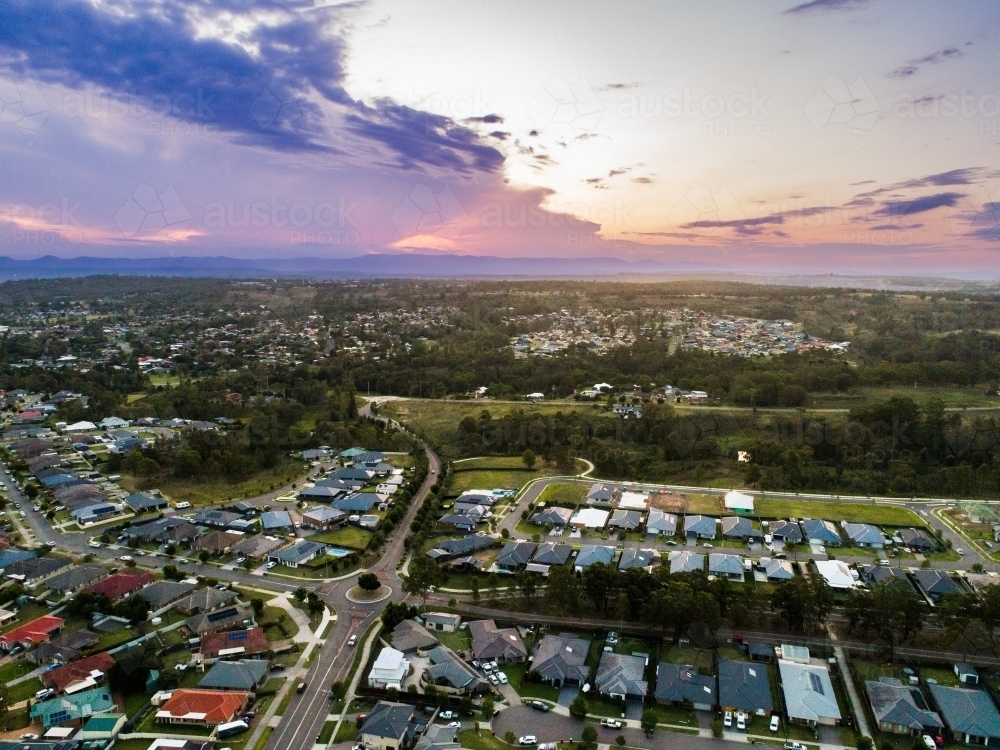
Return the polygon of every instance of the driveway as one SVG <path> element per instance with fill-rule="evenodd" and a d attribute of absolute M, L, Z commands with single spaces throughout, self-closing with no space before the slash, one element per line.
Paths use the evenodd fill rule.
<path fill-rule="evenodd" d="M 579 693 L 580 689 L 578 686 L 563 686 L 560 691 L 557 702 L 560 705 L 568 707 Z"/>

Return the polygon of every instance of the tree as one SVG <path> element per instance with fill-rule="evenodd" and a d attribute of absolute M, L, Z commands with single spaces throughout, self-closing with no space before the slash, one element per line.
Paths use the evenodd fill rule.
<path fill-rule="evenodd" d="M 528 448 L 522 453 L 521 459 L 526 468 L 533 469 L 536 463 L 537 459 L 536 455 L 532 449 Z"/>
<path fill-rule="evenodd" d="M 536 592 L 536 580 L 534 575 L 525 571 L 520 571 L 515 578 L 517 587 L 525 598 L 530 598 L 534 596 Z"/>
<path fill-rule="evenodd" d="M 307 595 L 307 591 L 303 587 L 299 587 L 293 592 L 292 596 L 297 602 L 302 603 L 306 600 Z"/>
<path fill-rule="evenodd" d="M 495 571 L 487 577 L 487 584 L 490 594 L 490 599 L 495 602 L 499 597 L 500 580 L 499 576 Z"/>
<path fill-rule="evenodd" d="M 262 617 L 264 611 L 265 603 L 262 597 L 253 597 L 250 602 L 254 610 L 256 618 Z"/>
<path fill-rule="evenodd" d="M 207 550 L 202 550 L 199 554 L 199 560 L 203 563 L 207 563 L 211 557 L 211 553 Z"/>
<path fill-rule="evenodd" d="M 410 561 L 407 575 L 403 577 L 403 587 L 405 592 L 419 596 L 426 605 L 426 598 L 430 588 L 438 583 L 440 576 L 440 570 L 432 560 L 424 556 L 417 556 Z"/>
<path fill-rule="evenodd" d="M 889 644 L 891 658 L 896 648 L 922 629 L 925 613 L 924 604 L 905 580 L 892 578 L 875 585 L 869 590 L 851 590 L 844 608 L 850 630 L 860 630 L 864 635 L 873 634 Z M 949 609 L 946 602 L 942 609 Z"/>
<path fill-rule="evenodd" d="M 777 586 L 772 594 L 771 605 L 792 630 L 811 631 L 824 623 L 833 605 L 833 591 L 822 577 L 814 573 L 804 577 L 796 577 L 783 582 Z"/>
<path fill-rule="evenodd" d="M 864 736 L 859 736 L 857 739 L 857 750 L 874 750 L 874 745 L 873 741 L 870 737 Z"/>
<path fill-rule="evenodd" d="M 572 717 L 581 720 L 585 719 L 587 714 L 587 705 L 582 693 L 578 693 L 571 703 L 569 708 L 569 712 Z"/>
<path fill-rule="evenodd" d="M 346 686 L 343 681 L 335 681 L 331 686 L 331 693 L 333 697 L 337 700 L 341 699 L 345 696 L 347 691 Z"/>
<path fill-rule="evenodd" d="M 643 711 L 641 718 L 641 727 L 648 732 L 655 730 L 657 723 L 657 715 L 652 709 L 647 709 Z"/>
<path fill-rule="evenodd" d="M 482 700 L 481 705 L 481 711 L 483 718 L 487 721 L 491 721 L 495 708 L 494 698 L 490 695 L 485 695 Z"/>
<path fill-rule="evenodd" d="M 563 565 L 551 569 L 546 585 L 545 594 L 546 601 L 554 611 L 572 614 L 576 614 L 579 609 L 581 594 L 581 585 L 579 580 L 571 570 Z"/>
<path fill-rule="evenodd" d="M 473 577 L 471 583 L 471 592 L 472 600 L 478 603 L 480 599 L 480 589 L 478 577 Z"/>
<path fill-rule="evenodd" d="M 504 739 L 507 744 L 511 745 L 515 744 L 517 738 L 512 730 L 507 730 L 504 735 Z"/>
<path fill-rule="evenodd" d="M 382 623 L 384 628 L 391 631 L 400 623 L 416 614 L 416 609 L 403 603 L 389 602 L 382 613 Z"/>
<path fill-rule="evenodd" d="M 581 737 L 583 744 L 583 746 L 589 750 L 596 748 L 598 735 L 596 728 L 591 725 L 586 725 L 583 730 Z"/>
<path fill-rule="evenodd" d="M 587 567 L 582 574 L 582 585 L 586 596 L 601 613 L 606 611 L 609 600 L 616 591 L 617 587 L 617 568 L 600 563 L 596 563 Z"/>
<path fill-rule="evenodd" d="M 375 591 L 379 589 L 381 585 L 375 573 L 368 572 L 359 576 L 358 580 L 358 584 L 360 588 L 366 591 Z"/>
<path fill-rule="evenodd" d="M 315 615 L 323 611 L 325 606 L 322 600 L 316 592 L 310 591 L 307 597 L 307 607 L 310 614 Z"/>
<path fill-rule="evenodd" d="M 169 580 L 179 580 L 185 576 L 179 571 L 175 565 L 171 564 L 166 564 L 163 568 L 164 577 Z"/>
<path fill-rule="evenodd" d="M 623 735 L 619 735 L 615 738 L 615 742 L 619 747 L 624 748 L 626 744 L 626 739 Z"/>

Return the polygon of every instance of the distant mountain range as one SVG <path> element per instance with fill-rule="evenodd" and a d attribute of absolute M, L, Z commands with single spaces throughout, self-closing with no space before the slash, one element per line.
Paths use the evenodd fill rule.
<path fill-rule="evenodd" d="M 348 258 L 320 258 L 316 257 L 245 259 L 222 256 L 201 257 L 197 256 L 136 258 L 113 258 L 86 256 L 67 258 L 48 256 L 25 260 L 0 256 L 0 280 L 71 277 L 106 274 L 121 275 L 244 278 L 378 278 L 394 277 L 417 278 L 495 277 L 500 278 L 558 278 L 648 274 L 691 274 L 725 271 L 725 267 L 708 263 L 690 262 L 667 263 L 647 260 L 627 261 L 611 257 L 595 258 L 512 258 L 453 255 L 369 254 Z"/>

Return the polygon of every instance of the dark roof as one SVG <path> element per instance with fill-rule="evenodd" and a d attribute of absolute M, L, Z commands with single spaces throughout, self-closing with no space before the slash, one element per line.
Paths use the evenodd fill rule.
<path fill-rule="evenodd" d="M 71 560 L 62 557 L 46 556 L 44 557 L 28 558 L 6 566 L 3 571 L 5 576 L 23 575 L 29 581 L 46 576 L 70 564 Z"/>
<path fill-rule="evenodd" d="M 556 543 L 547 542 L 539 545 L 532 558 L 532 562 L 550 565 L 563 565 L 568 561 L 572 553 L 572 549 L 569 545 Z"/>
<path fill-rule="evenodd" d="M 382 501 L 380 497 L 373 493 L 359 493 L 354 495 L 337 499 L 331 504 L 334 508 L 347 512 L 362 512 L 366 513 Z"/>
<path fill-rule="evenodd" d="M 683 703 L 718 705 L 716 682 L 714 675 L 702 675 L 696 666 L 684 665 L 662 662 L 657 665 L 655 697 L 659 701 L 673 703 Z"/>
<path fill-rule="evenodd" d="M 866 687 L 875 719 L 880 724 L 885 723 L 902 726 L 919 731 L 928 728 L 942 728 L 943 724 L 939 715 L 935 712 L 929 710 L 919 689 L 903 684 L 900 680 L 892 678 L 883 678 L 879 681 L 866 681 Z"/>
<path fill-rule="evenodd" d="M 379 701 L 369 714 L 361 728 L 362 733 L 379 737 L 401 739 L 407 733 L 414 711 L 414 707 L 406 704 Z"/>
<path fill-rule="evenodd" d="M 939 684 L 932 684 L 928 687 L 940 711 L 942 717 L 950 730 L 955 733 L 967 734 L 978 737 L 1000 738 L 1000 714 L 986 691 L 982 690 L 947 687 Z"/>
<path fill-rule="evenodd" d="M 751 522 L 747 517 L 728 516 L 721 519 L 722 531 L 723 537 L 736 538 L 740 538 L 757 537 L 761 535 L 760 532 L 755 531 Z"/>
<path fill-rule="evenodd" d="M 581 685 L 588 678 L 590 670 L 585 663 L 591 643 L 572 634 L 555 635 L 549 634 L 544 636 L 535 649 L 532 669 L 548 680 L 564 680 L 569 679 L 579 681 Z"/>
<path fill-rule="evenodd" d="M 939 597 L 945 594 L 960 591 L 960 587 L 954 581 L 948 573 L 936 570 L 915 570 L 913 575 L 923 589 L 930 595 Z"/>
<path fill-rule="evenodd" d="M 767 665 L 758 663 L 729 660 L 720 660 L 718 664 L 719 694 L 719 702 L 721 706 L 732 707 L 750 712 L 754 712 L 760 709 L 767 711 L 773 710 L 773 703 Z"/>
<path fill-rule="evenodd" d="M 435 549 L 439 549 L 443 550 L 450 555 L 456 556 L 467 555 L 472 552 L 490 548 L 494 545 L 495 541 L 490 537 L 484 534 L 473 534 L 457 539 L 450 539 L 440 542 L 435 545 Z"/>
<path fill-rule="evenodd" d="M 505 545 L 496 558 L 496 564 L 500 566 L 511 567 L 517 567 L 525 565 L 529 562 L 537 547 L 534 543 L 521 541 L 511 541 Z"/>
<path fill-rule="evenodd" d="M 180 582 L 165 580 L 160 580 L 152 583 L 135 595 L 148 602 L 154 611 L 159 609 L 174 601 L 195 588 L 195 584 L 187 582 Z"/>
<path fill-rule="evenodd" d="M 92 583 L 108 576 L 108 569 L 98 564 L 83 564 L 74 566 L 69 569 L 54 576 L 47 581 L 46 585 L 50 590 L 59 591 L 70 591 Z"/>
<path fill-rule="evenodd" d="M 229 661 L 217 661 L 198 684 L 199 688 L 231 690 L 253 690 L 268 674 L 268 661 L 264 659 Z"/>

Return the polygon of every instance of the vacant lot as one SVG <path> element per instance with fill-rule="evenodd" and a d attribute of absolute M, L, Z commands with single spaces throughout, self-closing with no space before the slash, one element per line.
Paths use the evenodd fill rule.
<path fill-rule="evenodd" d="M 161 475 L 149 480 L 143 480 L 131 475 L 124 475 L 120 483 L 123 489 L 129 492 L 155 487 L 160 489 L 165 496 L 175 502 L 185 501 L 191 503 L 194 507 L 217 504 L 232 500 L 250 498 L 269 493 L 302 478 L 306 472 L 300 462 L 287 462 L 271 470 L 260 471 L 242 482 L 234 482 L 224 477 L 200 480 L 192 479 L 180 479 L 170 476 Z"/>
<path fill-rule="evenodd" d="M 819 518 L 836 521 L 844 521 L 892 526 L 911 527 L 925 527 L 926 523 L 917 515 L 908 509 L 895 506 L 874 504 L 775 499 L 756 499 L 756 514 L 765 518 Z"/>
<path fill-rule="evenodd" d="M 530 481 L 542 477 L 560 474 L 554 467 L 543 467 L 536 464 L 535 469 L 527 469 L 520 458 L 508 457 L 488 457 L 459 462 L 453 465 L 453 473 L 449 495 L 457 495 L 469 489 L 491 490 L 497 488 L 517 491 Z M 584 471 L 582 463 L 578 462 L 575 472 Z"/>
<path fill-rule="evenodd" d="M 548 485 L 543 491 L 539 497 L 539 501 L 549 504 L 562 505 L 577 505 L 583 503 L 586 499 L 587 493 L 590 485 L 578 483 L 568 484 L 553 483 Z"/>

